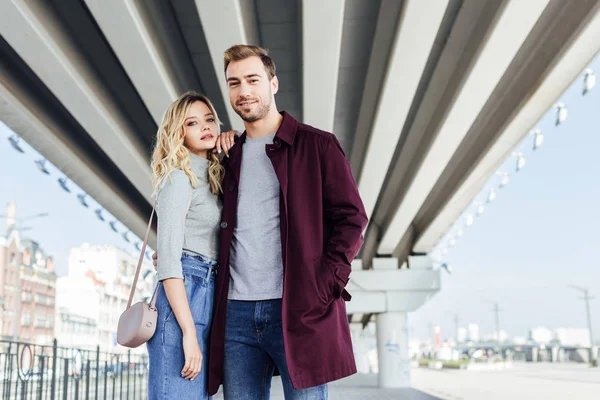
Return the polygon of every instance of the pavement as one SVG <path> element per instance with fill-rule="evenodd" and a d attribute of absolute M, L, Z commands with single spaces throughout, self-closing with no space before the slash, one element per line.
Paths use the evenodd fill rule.
<path fill-rule="evenodd" d="M 584 364 L 575 364 L 561 363 L 557 364 L 543 363 L 514 363 L 512 368 L 498 371 L 438 370 L 423 369 L 412 369 L 411 383 L 414 388 L 445 400 L 543 400 L 590 400 L 600 399 L 600 368 L 592 368 Z"/>
<path fill-rule="evenodd" d="M 377 375 L 373 374 L 356 374 L 349 377 L 329 384 L 329 400 L 439 400 L 439 398 L 419 391 L 412 388 L 390 389 L 382 389 L 378 387 Z M 280 377 L 274 377 L 272 382 L 271 395 L 271 400 L 284 400 L 283 390 Z M 222 400 L 223 398 L 221 390 L 217 395 L 212 398 L 215 400 Z"/>

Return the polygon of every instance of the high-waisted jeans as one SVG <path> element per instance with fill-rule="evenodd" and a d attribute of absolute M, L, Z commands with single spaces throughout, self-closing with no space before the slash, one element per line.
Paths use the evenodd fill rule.
<path fill-rule="evenodd" d="M 167 400 L 208 399 L 208 363 L 209 335 L 213 312 L 213 302 L 216 271 L 216 262 L 198 254 L 184 252 L 181 259 L 185 289 L 196 329 L 198 342 L 203 356 L 201 373 L 192 381 L 185 379 L 180 375 L 185 363 L 185 358 L 182 346 L 183 334 L 167 299 L 163 285 L 159 283 L 156 305 L 158 313 L 158 319 L 155 334 L 147 343 L 147 348 L 149 355 L 148 400 Z"/>

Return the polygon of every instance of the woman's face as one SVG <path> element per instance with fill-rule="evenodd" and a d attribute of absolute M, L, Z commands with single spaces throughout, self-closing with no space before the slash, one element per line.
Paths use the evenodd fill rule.
<path fill-rule="evenodd" d="M 218 134 L 218 128 L 215 116 L 207 105 L 201 101 L 196 101 L 190 107 L 186 115 L 184 122 L 184 143 L 190 152 L 205 158 L 208 156 L 208 151 L 212 150 L 215 146 Z"/>

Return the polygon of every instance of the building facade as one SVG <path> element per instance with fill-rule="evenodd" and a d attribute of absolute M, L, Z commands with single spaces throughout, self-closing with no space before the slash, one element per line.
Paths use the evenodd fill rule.
<path fill-rule="evenodd" d="M 16 206 L 13 202 L 8 204 L 6 216 L 6 227 L 5 234 L 0 237 L 0 305 L 1 309 L 0 328 L 0 336 L 4 339 L 16 340 L 41 344 L 51 344 L 54 337 L 56 286 L 56 273 L 52 257 L 48 256 L 37 242 L 23 236 L 16 217 Z"/>
<path fill-rule="evenodd" d="M 67 276 L 59 278 L 57 285 L 58 289 L 56 322 L 57 330 L 57 340 L 62 344 L 70 347 L 95 348 L 98 344 L 103 351 L 118 352 L 127 350 L 117 344 L 116 338 L 118 321 L 121 314 L 125 309 L 129 296 L 129 292 L 137 264 L 137 259 L 123 250 L 113 246 L 84 244 L 79 247 L 71 249 Z M 143 263 L 134 302 L 149 299 L 155 284 L 154 269 L 150 263 Z M 146 351 L 143 345 L 138 351 Z"/>

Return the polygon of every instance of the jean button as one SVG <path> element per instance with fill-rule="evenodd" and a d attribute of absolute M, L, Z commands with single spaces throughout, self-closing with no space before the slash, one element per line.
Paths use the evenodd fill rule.
<path fill-rule="evenodd" d="M 228 225 L 227 222 L 223 221 L 222 223 L 221 221 L 220 227 L 224 229 L 227 228 Z"/>
<path fill-rule="evenodd" d="M 230 193 L 231 192 L 233 192 L 235 188 L 235 187 L 233 184 L 229 186 Z"/>

